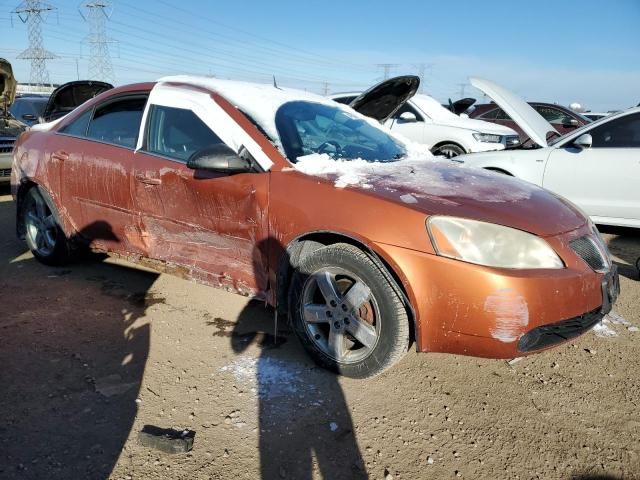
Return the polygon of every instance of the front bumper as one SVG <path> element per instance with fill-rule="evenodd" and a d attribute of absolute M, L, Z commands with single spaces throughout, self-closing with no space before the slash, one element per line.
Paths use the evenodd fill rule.
<path fill-rule="evenodd" d="M 559 270 L 514 270 L 490 268 L 387 245 L 377 245 L 390 263 L 399 269 L 416 316 L 416 340 L 419 351 L 452 353 L 491 358 L 511 358 L 529 354 L 568 340 L 590 329 L 610 310 L 618 295 L 619 285 L 615 268 L 606 274 L 596 273 L 568 247 L 568 242 L 582 231 L 547 240 L 565 261 L 566 268 Z"/>

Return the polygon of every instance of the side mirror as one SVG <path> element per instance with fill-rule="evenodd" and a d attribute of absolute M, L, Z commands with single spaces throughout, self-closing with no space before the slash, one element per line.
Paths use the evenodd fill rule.
<path fill-rule="evenodd" d="M 587 149 L 591 147 L 593 142 L 592 137 L 590 134 L 586 133 L 581 135 L 576 139 L 574 140 L 573 144 L 578 148 L 583 149 Z"/>
<path fill-rule="evenodd" d="M 567 121 L 566 120 L 563 124 L 564 127 L 575 127 L 579 126 L 579 123 L 576 119 L 572 118 Z"/>
<path fill-rule="evenodd" d="M 398 118 L 401 122 L 406 123 L 413 123 L 417 122 L 417 118 L 415 114 L 411 112 L 407 111 L 401 114 Z"/>
<path fill-rule="evenodd" d="M 468 119 L 470 118 L 468 114 L 464 113 L 460 113 L 459 116 L 459 117 L 464 119 Z"/>
<path fill-rule="evenodd" d="M 250 172 L 252 168 L 249 161 L 239 156 L 238 154 L 225 144 L 217 144 L 198 151 L 191 155 L 187 162 L 187 167 L 196 170 L 204 170 L 222 173 L 237 173 Z"/>

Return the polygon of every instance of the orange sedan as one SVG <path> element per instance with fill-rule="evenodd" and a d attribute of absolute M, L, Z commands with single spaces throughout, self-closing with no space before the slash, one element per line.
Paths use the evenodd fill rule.
<path fill-rule="evenodd" d="M 583 333 L 600 321 L 618 297 L 619 282 L 606 247 L 591 222 L 572 203 L 533 185 L 493 173 L 468 169 L 432 157 L 425 148 L 408 143 L 374 122 L 392 115 L 418 89 L 415 77 L 396 78 L 366 92 L 357 103 L 359 111 L 309 93 L 265 85 L 183 76 L 120 87 L 99 95 L 53 123 L 39 125 L 19 138 L 14 151 L 12 186 L 17 203 L 17 228 L 36 258 L 49 265 L 68 261 L 78 249 L 89 247 L 217 287 L 263 299 L 288 318 L 305 348 L 320 365 L 350 377 L 374 376 L 398 361 L 414 341 L 419 352 L 443 352 L 508 359 L 539 351 Z"/>

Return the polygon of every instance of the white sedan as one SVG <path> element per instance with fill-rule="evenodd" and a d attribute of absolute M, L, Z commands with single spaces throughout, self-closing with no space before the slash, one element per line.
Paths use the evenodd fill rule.
<path fill-rule="evenodd" d="M 493 123 L 456 115 L 444 107 L 436 99 L 424 94 L 417 94 L 412 97 L 388 119 L 383 123 L 394 132 L 416 143 L 428 145 L 432 153 L 450 158 L 466 153 L 500 150 L 518 145 L 520 141 L 518 134 L 511 128 Z M 339 103 L 350 104 L 359 98 L 357 93 L 342 93 L 330 96 Z"/>
<path fill-rule="evenodd" d="M 640 107 L 616 113 L 584 126 L 567 135 L 562 136 L 528 104 L 511 92 L 487 80 L 471 78 L 472 84 L 487 94 L 509 114 L 531 138 L 536 144 L 536 148 L 482 153 L 461 156 L 454 159 L 468 166 L 483 168 L 518 177 L 546 188 L 568 199 L 583 209 L 598 224 L 640 228 Z"/>

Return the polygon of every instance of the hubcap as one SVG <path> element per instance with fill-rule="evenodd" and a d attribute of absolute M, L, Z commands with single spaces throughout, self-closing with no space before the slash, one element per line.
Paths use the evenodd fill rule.
<path fill-rule="evenodd" d="M 368 357 L 377 344 L 379 337 L 379 310 L 370 289 L 363 281 L 352 274 L 339 269 L 331 269 L 317 272 L 311 275 L 304 285 L 301 304 L 302 314 L 309 337 L 321 351 L 336 361 L 343 363 L 355 363 Z"/>
<path fill-rule="evenodd" d="M 44 257 L 52 254 L 56 246 L 57 228 L 55 218 L 44 201 L 41 196 L 36 193 L 31 195 L 31 202 L 26 206 L 25 219 L 25 224 L 26 232 L 31 248 Z"/>

